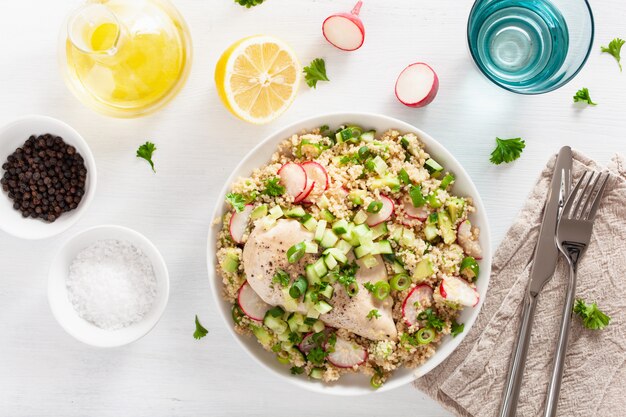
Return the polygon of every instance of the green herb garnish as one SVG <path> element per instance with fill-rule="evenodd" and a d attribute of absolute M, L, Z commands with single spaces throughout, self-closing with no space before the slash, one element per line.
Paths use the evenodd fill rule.
<path fill-rule="evenodd" d="M 349 296 L 355 296 L 358 292 L 358 286 L 356 282 L 356 272 L 359 267 L 355 262 L 343 265 L 336 270 L 331 273 L 336 277 L 338 283 L 344 286 Z"/>
<path fill-rule="evenodd" d="M 464 323 L 460 323 L 460 324 L 455 321 L 453 321 L 451 325 L 451 334 L 453 337 L 457 337 L 456 336 L 464 331 Z"/>
<path fill-rule="evenodd" d="M 321 347 L 314 347 L 314 348 L 310 350 L 306 357 L 308 361 L 314 364 L 321 365 L 324 361 L 327 354 Z"/>
<path fill-rule="evenodd" d="M 147 141 L 137 149 L 136 153 L 136 157 L 145 159 L 150 165 L 154 173 L 156 173 L 152 159 L 152 155 L 157 149 L 154 143 Z"/>
<path fill-rule="evenodd" d="M 596 105 L 598 104 L 592 101 L 590 96 L 589 91 L 587 88 L 583 88 L 579 90 L 578 90 L 574 96 L 573 97 L 574 102 L 585 102 L 590 105 Z"/>
<path fill-rule="evenodd" d="M 431 308 L 428 308 L 418 314 L 417 319 L 422 320 L 426 322 L 428 327 L 431 327 L 438 331 L 442 331 L 445 323 L 435 314 Z"/>
<path fill-rule="evenodd" d="M 195 317 L 195 324 L 196 328 L 193 334 L 193 337 L 198 340 L 204 337 L 208 334 L 208 330 L 202 326 L 200 322 L 199 321 L 197 314 Z"/>
<path fill-rule="evenodd" d="M 581 317 L 584 326 L 589 329 L 596 330 L 600 330 L 606 327 L 610 321 L 610 317 L 605 314 L 600 310 L 595 302 L 591 304 L 587 304 L 581 299 L 577 299 L 573 309 L 574 313 Z"/>
<path fill-rule="evenodd" d="M 525 146 L 525 141 L 520 138 L 504 139 L 496 138 L 497 145 L 495 149 L 491 154 L 490 162 L 497 165 L 504 162 L 507 163 L 511 162 L 519 158 Z"/>
<path fill-rule="evenodd" d="M 263 0 L 234 0 L 235 2 L 236 3 L 247 8 L 250 8 L 261 4 L 265 1 Z"/>
<path fill-rule="evenodd" d="M 275 177 L 269 179 L 265 182 L 266 187 L 263 193 L 270 196 L 280 196 L 284 194 L 286 190 L 284 186 L 280 184 L 280 178 Z"/>
<path fill-rule="evenodd" d="M 330 81 L 326 74 L 325 61 L 320 58 L 316 58 L 311 62 L 309 66 L 304 67 L 305 79 L 308 86 L 312 88 L 316 88 L 317 82 L 320 81 Z"/>
<path fill-rule="evenodd" d="M 302 335 L 300 333 L 292 332 L 291 332 L 288 337 L 290 342 L 295 345 L 301 343 L 302 339 Z"/>
<path fill-rule="evenodd" d="M 377 309 L 374 309 L 370 310 L 366 317 L 369 321 L 370 320 L 374 318 L 377 319 L 382 316 L 381 315 L 378 311 Z"/>
<path fill-rule="evenodd" d="M 292 375 L 296 375 L 303 374 L 305 369 L 302 367 L 300 367 L 294 366 L 290 368 L 290 371 Z"/>
<path fill-rule="evenodd" d="M 363 284 L 364 288 L 371 293 L 373 293 L 375 289 L 375 285 L 370 282 L 367 282 Z"/>
<path fill-rule="evenodd" d="M 620 69 L 620 73 L 622 70 L 622 68 L 620 60 L 621 59 L 620 55 L 621 49 L 625 42 L 624 40 L 619 38 L 615 38 L 609 43 L 608 47 L 601 46 L 601 52 L 605 52 L 611 54 L 616 60 Z"/>
<path fill-rule="evenodd" d="M 284 287 L 288 286 L 290 281 L 290 277 L 288 273 L 281 269 L 277 269 L 272 279 L 272 282 L 277 283 Z"/>
<path fill-rule="evenodd" d="M 244 210 L 246 203 L 244 196 L 238 193 L 230 193 L 226 195 L 226 202 L 227 202 L 238 212 L 240 212 Z"/>

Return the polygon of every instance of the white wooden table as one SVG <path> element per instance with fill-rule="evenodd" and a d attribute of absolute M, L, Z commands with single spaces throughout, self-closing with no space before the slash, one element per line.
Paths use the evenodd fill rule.
<path fill-rule="evenodd" d="M 217 192 L 240 158 L 257 142 L 281 126 L 322 111 L 371 111 L 394 116 L 419 126 L 443 143 L 466 167 L 482 195 L 490 217 L 494 242 L 498 243 L 517 214 L 546 159 L 566 143 L 605 163 L 614 151 L 626 152 L 626 73 L 620 73 L 612 57 L 599 53 L 599 46 L 617 36 L 626 37 L 623 19 L 626 7 L 620 0 L 595 1 L 596 39 L 588 64 L 572 83 L 548 95 L 525 97 L 505 92 L 485 81 L 473 67 L 466 48 L 465 27 L 471 0 L 366 0 L 362 12 L 367 34 L 364 48 L 354 53 L 341 53 L 322 40 L 321 21 L 332 12 L 351 9 L 353 0 L 270 0 L 255 9 L 245 10 L 229 0 L 175 0 L 191 28 L 194 46 L 193 70 L 185 88 L 167 108 L 151 116 L 134 120 L 120 120 L 101 116 L 82 106 L 65 88 L 57 67 L 57 39 L 64 16 L 77 4 L 63 0 L 0 0 L 0 87 L 0 124 L 6 123 L 23 114 L 38 113 L 60 118 L 76 128 L 90 143 L 98 165 L 99 184 L 91 209 L 77 225 L 60 237 L 31 243 L 0 233 L 0 416 L 240 416 L 341 415 L 449 416 L 437 404 L 409 386 L 385 394 L 356 399 L 326 397 L 302 391 L 271 377 L 238 348 L 211 304 L 205 261 L 206 234 Z M 126 225 L 143 233 L 159 247 L 171 273 L 171 294 L 168 307 L 159 325 L 143 339 L 127 347 L 102 351 L 83 345 L 66 334 L 53 319 L 46 298 L 47 269 L 55 251 L 66 237 L 87 227 L 107 223 Z M 331 83 L 320 83 L 315 91 L 304 86 L 290 110 L 274 123 L 259 128 L 232 118 L 219 103 L 213 84 L 213 69 L 220 52 L 236 39 L 255 33 L 271 33 L 290 43 L 304 63 L 316 57 L 325 57 Z M 418 60 L 429 62 L 438 72 L 441 84 L 437 100 L 425 109 L 408 109 L 397 102 L 393 94 L 394 79 L 405 65 Z M 512 165 L 496 167 L 487 162 L 496 137 L 523 137 L 528 145 L 521 159 Z M 156 175 L 134 154 L 138 145 L 149 139 L 157 143 Z M 572 105 L 572 94 L 585 85 L 599 106 L 584 108 Z M 211 333 L 199 342 L 192 339 L 193 317 L 197 313 Z"/>

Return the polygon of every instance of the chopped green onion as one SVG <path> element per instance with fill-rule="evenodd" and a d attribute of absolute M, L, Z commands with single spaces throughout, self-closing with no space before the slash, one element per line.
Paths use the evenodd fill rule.
<path fill-rule="evenodd" d="M 292 298 L 297 299 L 304 295 L 306 291 L 308 286 L 308 282 L 304 276 L 300 275 L 293 283 L 289 290 L 289 294 Z"/>
<path fill-rule="evenodd" d="M 370 151 L 368 147 L 367 146 L 363 146 L 359 148 L 358 152 L 358 156 L 361 161 L 363 161 L 367 159 L 370 155 Z"/>
<path fill-rule="evenodd" d="M 426 200 L 422 193 L 421 186 L 417 185 L 418 186 L 412 186 L 409 192 L 410 197 L 413 205 L 415 207 L 420 207 L 426 204 Z"/>
<path fill-rule="evenodd" d="M 382 209 L 383 205 L 383 203 L 379 201 L 372 201 L 368 206 L 366 210 L 370 213 L 377 213 Z"/>
<path fill-rule="evenodd" d="M 432 342 L 434 340 L 435 336 L 435 331 L 431 328 L 422 328 L 417 332 L 416 337 L 416 339 L 419 344 L 428 344 Z"/>
<path fill-rule="evenodd" d="M 287 258 L 289 263 L 294 263 L 299 261 L 304 255 L 306 250 L 306 246 L 305 242 L 301 242 L 299 243 L 294 245 L 289 248 L 287 252 Z"/>
<path fill-rule="evenodd" d="M 235 324 L 239 324 L 244 314 L 242 310 L 239 306 L 238 304 L 234 304 L 232 308 L 231 313 L 233 320 Z"/>
<path fill-rule="evenodd" d="M 390 286 L 387 282 L 383 281 L 378 281 L 374 286 L 373 293 L 376 298 L 382 301 L 383 300 L 389 295 L 390 291 Z"/>
<path fill-rule="evenodd" d="M 406 274 L 404 273 L 400 273 L 395 275 L 395 276 L 391 278 L 390 283 L 391 288 L 397 291 L 402 291 L 407 289 L 411 285 L 411 281 L 410 277 Z"/>
<path fill-rule="evenodd" d="M 370 384 L 372 388 L 376 389 L 380 388 L 383 385 L 382 376 L 377 373 L 378 374 L 373 375 L 371 379 L 370 380 Z"/>
<path fill-rule="evenodd" d="M 455 181 L 455 178 L 453 174 L 447 173 L 442 180 L 440 186 L 441 189 L 445 189 Z"/>
<path fill-rule="evenodd" d="M 402 168 L 399 173 L 398 176 L 399 180 L 404 184 L 408 185 L 411 184 L 411 181 L 408 174 L 404 168 Z"/>
<path fill-rule="evenodd" d="M 356 282 L 352 282 L 346 286 L 346 290 L 347 294 L 351 297 L 355 296 L 359 291 L 358 285 Z"/>

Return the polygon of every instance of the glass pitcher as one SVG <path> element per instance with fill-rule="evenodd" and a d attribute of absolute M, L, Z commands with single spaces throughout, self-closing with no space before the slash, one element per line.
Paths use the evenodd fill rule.
<path fill-rule="evenodd" d="M 90 0 L 70 15 L 67 22 L 67 30 L 62 33 L 59 55 L 66 83 L 76 96 L 86 105 L 102 113 L 118 117 L 137 117 L 156 110 L 171 100 L 185 83 L 191 65 L 191 43 L 188 29 L 183 19 L 173 5 L 166 0 Z"/>

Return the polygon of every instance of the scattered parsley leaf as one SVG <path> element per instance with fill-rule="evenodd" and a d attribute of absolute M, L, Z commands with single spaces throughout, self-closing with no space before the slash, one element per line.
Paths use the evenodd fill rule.
<path fill-rule="evenodd" d="M 283 287 L 287 287 L 289 284 L 291 278 L 290 277 L 288 273 L 281 269 L 276 269 L 276 271 L 272 279 L 273 284 L 274 283 L 278 283 Z"/>
<path fill-rule="evenodd" d="M 305 79 L 308 86 L 312 88 L 316 88 L 317 82 L 320 81 L 330 81 L 326 74 L 325 61 L 320 58 L 316 58 L 311 62 L 309 66 L 304 67 Z"/>
<path fill-rule="evenodd" d="M 246 204 L 246 200 L 245 200 L 244 196 L 238 193 L 230 193 L 226 195 L 226 202 L 227 202 L 238 212 L 239 212 L 243 211 Z"/>
<path fill-rule="evenodd" d="M 292 375 L 296 375 L 303 374 L 304 370 L 304 367 L 300 367 L 294 366 L 290 368 L 290 371 Z"/>
<path fill-rule="evenodd" d="M 621 73 L 622 69 L 620 59 L 621 59 L 620 55 L 621 49 L 625 42 L 624 40 L 619 38 L 615 38 L 609 43 L 608 47 L 601 46 L 601 52 L 605 52 L 611 54 L 616 60 L 619 66 Z"/>
<path fill-rule="evenodd" d="M 418 314 L 417 319 L 425 321 L 427 323 L 427 327 L 431 327 L 438 331 L 442 331 L 444 326 L 444 321 L 439 318 L 433 311 L 430 307 Z"/>
<path fill-rule="evenodd" d="M 247 8 L 250 8 L 261 4 L 265 1 L 263 0 L 234 0 L 235 2 L 236 3 Z"/>
<path fill-rule="evenodd" d="M 349 296 L 355 296 L 356 292 L 351 294 L 350 289 L 356 282 L 356 272 L 359 267 L 355 262 L 343 265 L 337 270 L 332 272 L 336 278 L 338 283 L 344 286 Z M 354 288 L 358 293 L 358 286 Z"/>
<path fill-rule="evenodd" d="M 598 105 L 592 101 L 590 96 L 589 91 L 587 88 L 583 88 L 579 90 L 576 93 L 573 97 L 574 102 L 585 102 L 590 105 Z"/>
<path fill-rule="evenodd" d="M 286 190 L 284 186 L 280 184 L 280 178 L 276 177 L 269 179 L 265 182 L 266 187 L 263 193 L 272 196 L 280 196 L 284 194 Z"/>
<path fill-rule="evenodd" d="M 314 347 L 314 348 L 310 350 L 306 357 L 308 361 L 314 364 L 319 365 L 323 364 L 324 361 L 327 354 L 321 347 Z"/>
<path fill-rule="evenodd" d="M 577 299 L 573 309 L 574 313 L 581 317 L 584 326 L 589 329 L 596 330 L 600 330 L 606 327 L 610 321 L 610 317 L 600 311 L 596 303 L 587 304 L 581 299 Z"/>
<path fill-rule="evenodd" d="M 373 309 L 367 314 L 366 318 L 369 320 L 371 320 L 373 318 L 377 319 L 382 316 L 381 315 L 377 309 Z"/>
<path fill-rule="evenodd" d="M 460 323 L 460 324 L 455 321 L 453 321 L 451 325 L 451 334 L 453 337 L 457 337 L 456 336 L 464 331 L 464 323 Z"/>
<path fill-rule="evenodd" d="M 490 162 L 497 165 L 504 162 L 507 163 L 511 162 L 519 158 L 525 146 L 525 141 L 520 138 L 504 139 L 496 138 L 497 146 L 491 154 Z"/>
<path fill-rule="evenodd" d="M 364 288 L 371 293 L 373 293 L 375 289 L 375 285 L 370 282 L 367 282 L 363 284 Z"/>
<path fill-rule="evenodd" d="M 145 159 L 150 165 L 154 173 L 156 173 L 152 159 L 152 155 L 157 149 L 154 143 L 147 141 L 136 150 L 136 157 Z"/>
<path fill-rule="evenodd" d="M 193 337 L 198 340 L 204 337 L 208 334 L 208 330 L 203 327 L 199 321 L 197 314 L 195 317 L 195 324 L 196 328 L 193 334 Z"/>
<path fill-rule="evenodd" d="M 296 345 L 302 342 L 302 335 L 298 333 L 294 332 L 291 332 L 289 335 L 289 340 L 292 344 Z"/>

